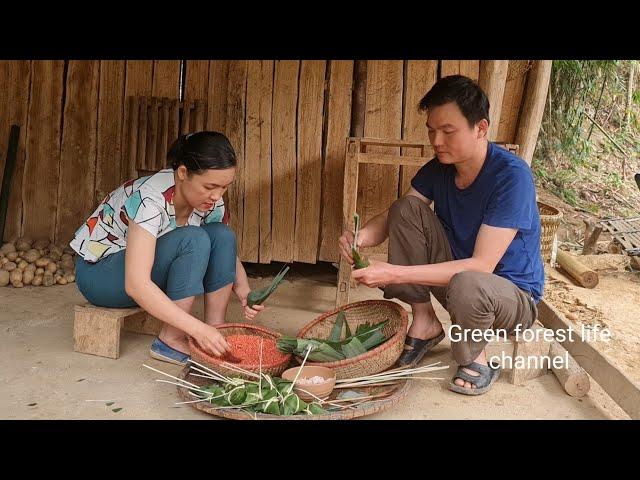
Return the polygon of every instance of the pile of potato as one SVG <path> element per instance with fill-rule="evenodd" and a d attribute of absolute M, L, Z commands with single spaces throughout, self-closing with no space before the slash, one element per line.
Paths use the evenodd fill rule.
<path fill-rule="evenodd" d="M 55 284 L 64 285 L 75 281 L 75 252 L 68 246 L 58 246 L 46 239 L 33 240 L 23 237 L 13 242 L 5 243 L 0 249 L 0 287 L 9 285 L 18 288 L 28 285 L 39 286 L 50 286 Z"/>

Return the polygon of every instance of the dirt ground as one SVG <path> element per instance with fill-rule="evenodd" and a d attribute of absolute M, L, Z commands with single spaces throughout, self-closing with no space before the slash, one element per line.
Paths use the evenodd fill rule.
<path fill-rule="evenodd" d="M 0 363 L 0 419 L 212 419 L 217 418 L 184 405 L 175 405 L 179 400 L 174 387 L 154 381 L 161 376 L 144 368 L 143 363 L 175 375 L 181 368 L 149 358 L 148 349 L 153 337 L 122 332 L 121 357 L 115 360 L 73 352 L 73 305 L 84 301 L 74 284 L 50 287 L 0 288 L 0 341 L 6 361 Z M 449 367 L 448 371 L 435 372 L 445 380 L 416 381 L 406 398 L 391 409 L 365 418 L 372 419 L 628 419 L 627 415 L 593 382 L 589 395 L 579 399 L 567 396 L 552 373 L 529 381 L 523 386 L 510 385 L 504 374 L 488 394 L 478 397 L 468 397 L 452 393 L 446 388 L 456 367 L 450 353 L 449 344 L 446 339 L 423 360 L 424 364 L 440 361 Z M 335 297 L 335 272 L 330 268 L 295 267 L 270 302 L 258 322 L 268 327 L 292 335 L 318 315 L 333 308 Z M 361 287 L 352 292 L 351 301 L 381 297 L 381 292 Z M 240 306 L 235 300 L 228 311 L 228 321 L 240 321 Z M 265 285 L 270 277 L 250 279 L 252 286 Z M 448 316 L 437 304 L 436 310 L 447 328 Z M 629 362 L 635 353 L 629 340 Z M 196 313 L 201 315 L 202 307 L 199 301 Z M 614 311 L 618 302 L 610 302 Z"/>

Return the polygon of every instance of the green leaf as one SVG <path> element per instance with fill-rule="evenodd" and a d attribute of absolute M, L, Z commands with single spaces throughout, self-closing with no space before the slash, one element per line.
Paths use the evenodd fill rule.
<path fill-rule="evenodd" d="M 379 330 L 375 330 L 372 335 L 369 335 L 365 340 L 361 342 L 363 346 L 367 351 L 371 350 L 386 341 L 385 335 Z M 359 339 L 360 341 L 360 337 L 353 337 Z"/>
<path fill-rule="evenodd" d="M 345 312 L 340 312 L 344 314 L 345 318 L 344 317 L 345 333 L 345 339 L 347 339 L 352 336 L 352 335 L 348 322 L 346 318 L 346 314 L 343 313 Z"/>
<path fill-rule="evenodd" d="M 237 386 L 227 393 L 225 397 L 228 402 L 232 405 L 241 405 L 245 401 L 246 395 L 246 391 L 244 386 Z"/>
<path fill-rule="evenodd" d="M 308 407 L 308 411 L 312 414 L 316 415 L 319 414 L 326 414 L 327 412 L 326 410 L 321 407 L 318 403 L 310 403 Z"/>
<path fill-rule="evenodd" d="M 123 409 L 121 408 L 115 408 L 111 410 L 113 411 L 112 412 L 116 413 L 121 411 Z"/>
<path fill-rule="evenodd" d="M 106 402 L 105 406 L 106 405 L 107 406 L 111 406 L 116 402 Z"/>
<path fill-rule="evenodd" d="M 357 337 L 353 337 L 350 342 L 342 346 L 342 351 L 347 358 L 352 358 L 367 352 L 366 349 L 358 339 Z"/>
<path fill-rule="evenodd" d="M 339 342 L 341 338 L 342 331 L 345 320 L 345 315 L 343 311 L 340 311 L 338 314 L 328 340 L 332 342 Z"/>
<path fill-rule="evenodd" d="M 352 247 L 352 254 L 354 261 L 354 268 L 356 269 L 360 269 L 368 267 L 370 265 L 369 260 L 365 257 L 360 255 L 359 251 L 354 247 Z"/>
<path fill-rule="evenodd" d="M 276 289 L 282 281 L 284 277 L 289 270 L 290 266 L 286 265 L 283 268 L 273 280 L 270 286 L 262 288 L 253 290 L 248 294 L 247 299 L 247 303 L 249 307 L 253 307 L 255 305 L 261 305 Z"/>

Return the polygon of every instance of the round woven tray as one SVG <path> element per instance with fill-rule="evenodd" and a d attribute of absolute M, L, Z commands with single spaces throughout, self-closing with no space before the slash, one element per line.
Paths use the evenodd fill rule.
<path fill-rule="evenodd" d="M 307 361 L 307 365 L 319 365 L 330 368 L 335 371 L 337 379 L 354 378 L 378 373 L 386 370 L 393 366 L 402 353 L 408 326 L 408 315 L 402 306 L 397 303 L 386 300 L 368 300 L 349 304 L 338 309 L 325 313 L 304 327 L 298 334 L 297 338 L 328 338 L 333 327 L 337 316 L 340 311 L 344 311 L 347 321 L 352 332 L 362 323 L 377 323 L 389 319 L 389 323 L 384 327 L 383 332 L 388 340 L 374 349 L 355 357 L 333 362 L 324 362 L 320 363 Z M 300 363 L 303 359 L 296 357 Z"/>
<path fill-rule="evenodd" d="M 358 405 L 354 405 L 352 409 L 348 409 L 315 415 L 292 415 L 288 416 L 259 413 L 255 414 L 231 409 L 219 410 L 207 402 L 201 402 L 188 404 L 196 409 L 215 416 L 231 419 L 242 420 L 346 420 L 373 414 L 389 409 L 407 396 L 412 380 L 404 380 L 393 386 L 349 388 L 349 390 L 372 394 L 371 395 L 390 391 L 389 396 Z M 204 386 L 212 382 L 204 378 L 189 375 L 191 368 L 188 364 L 178 375 L 180 379 L 188 381 L 199 386 Z M 184 401 L 192 401 L 195 397 L 189 394 L 187 388 L 181 387 L 176 387 L 180 398 Z M 328 400 L 335 399 L 341 390 L 334 390 Z"/>
<path fill-rule="evenodd" d="M 539 201 L 537 202 L 541 224 L 541 254 L 544 261 L 546 264 L 550 261 L 553 248 L 554 239 L 562 218 L 562 213 L 559 209 Z"/>
<path fill-rule="evenodd" d="M 222 365 L 225 360 L 219 358 L 208 354 L 199 347 L 193 338 L 189 337 L 189 343 L 191 358 L 195 361 L 223 375 L 229 375 L 237 377 L 248 378 L 247 375 L 240 374 Z M 254 325 L 238 323 L 230 323 L 216 327 L 219 332 L 225 337 L 233 335 L 252 335 L 271 339 L 275 341 L 282 335 L 278 332 Z M 283 360 L 273 364 L 263 364 L 261 368 L 262 372 L 274 376 L 278 376 L 286 370 L 292 358 L 292 354 L 283 354 Z M 254 365 L 248 365 L 242 364 L 241 367 L 246 370 L 257 373 L 260 369 L 260 365 L 257 363 Z"/>

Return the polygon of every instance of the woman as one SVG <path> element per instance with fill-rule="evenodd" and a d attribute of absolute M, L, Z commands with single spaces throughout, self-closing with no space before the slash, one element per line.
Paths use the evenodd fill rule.
<path fill-rule="evenodd" d="M 148 313 L 164 322 L 162 330 L 151 346 L 150 355 L 156 359 L 182 365 L 189 359 L 186 334 L 194 338 L 200 346 L 218 356 L 223 356 L 230 347 L 215 326 L 223 324 L 232 289 L 243 305 L 245 318 L 252 320 L 265 307 L 257 305 L 251 308 L 247 305 L 247 296 L 250 291 L 246 273 L 236 254 L 236 239 L 228 224 L 228 214 L 221 198 L 236 176 L 236 156 L 227 138 L 220 133 L 204 131 L 180 137 L 171 147 L 168 156 L 171 167 L 149 176 L 129 181 L 107 196 L 92 215 L 78 230 L 70 245 L 77 253 L 76 272 L 78 288 L 88 301 L 97 306 L 121 308 L 139 305 Z M 205 316 L 204 323 L 190 314 L 195 297 L 204 293 Z"/>

